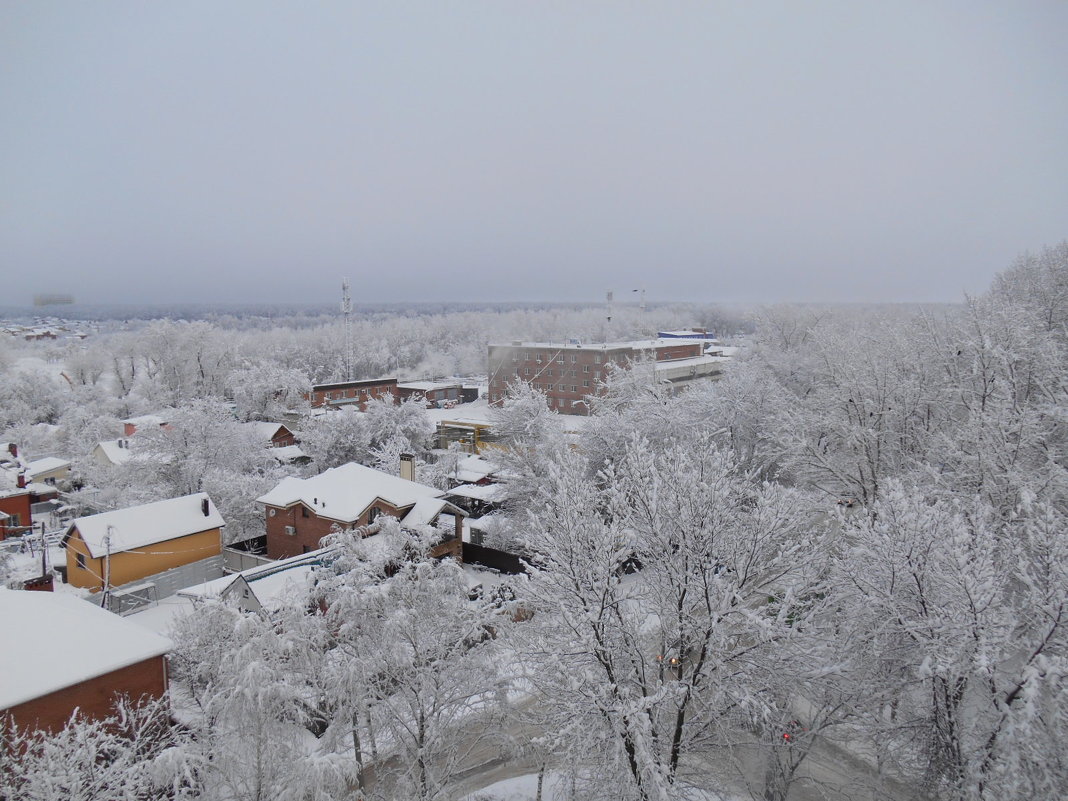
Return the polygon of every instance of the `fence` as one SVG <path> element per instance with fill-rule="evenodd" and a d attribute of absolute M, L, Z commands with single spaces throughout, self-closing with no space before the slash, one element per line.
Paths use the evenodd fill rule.
<path fill-rule="evenodd" d="M 216 555 L 206 559 L 184 565 L 112 589 L 109 609 L 119 614 L 128 614 L 156 601 L 175 595 L 179 590 L 225 576 L 223 555 Z"/>

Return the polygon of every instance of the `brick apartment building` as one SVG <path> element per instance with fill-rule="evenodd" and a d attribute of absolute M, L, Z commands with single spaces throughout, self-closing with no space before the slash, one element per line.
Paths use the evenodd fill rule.
<path fill-rule="evenodd" d="M 664 379 L 673 383 L 683 377 L 702 377 L 719 372 L 713 357 L 703 355 L 706 342 L 676 338 L 600 344 L 517 342 L 488 345 L 489 403 L 498 406 L 504 399 L 508 385 L 516 380 L 524 381 L 545 394 L 550 408 L 564 414 L 589 415 L 587 397 L 598 394 L 601 382 L 606 378 L 609 364 L 627 369 L 634 361 L 645 358 L 655 360 L 658 366 L 675 368 Z"/>
<path fill-rule="evenodd" d="M 355 405 L 361 411 L 365 411 L 367 401 L 376 398 L 388 398 L 394 403 L 398 395 L 396 378 L 339 382 L 314 385 L 308 399 L 312 407 L 334 407 Z"/>

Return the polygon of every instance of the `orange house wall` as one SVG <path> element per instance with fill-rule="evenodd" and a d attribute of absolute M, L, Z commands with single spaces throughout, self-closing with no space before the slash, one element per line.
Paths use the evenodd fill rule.
<path fill-rule="evenodd" d="M 172 568 L 221 554 L 221 529 L 214 528 L 205 531 L 158 543 L 139 547 L 133 552 L 119 552 L 110 557 L 110 585 L 117 586 L 136 581 Z M 76 528 L 67 542 L 68 583 L 73 586 L 98 591 L 102 589 L 105 570 L 105 557 L 93 558 L 89 555 L 88 549 Z M 77 567 L 77 553 L 85 554 L 86 569 Z"/>

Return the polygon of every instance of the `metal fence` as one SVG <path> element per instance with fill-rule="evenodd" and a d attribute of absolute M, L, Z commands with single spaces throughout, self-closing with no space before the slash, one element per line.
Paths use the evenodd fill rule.
<path fill-rule="evenodd" d="M 109 609 L 119 614 L 128 614 L 156 601 L 175 595 L 179 590 L 219 578 L 225 575 L 223 555 L 218 555 L 177 567 L 112 589 Z"/>

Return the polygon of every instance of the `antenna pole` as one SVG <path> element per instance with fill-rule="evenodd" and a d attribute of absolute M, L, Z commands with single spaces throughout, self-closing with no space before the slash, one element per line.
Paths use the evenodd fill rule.
<path fill-rule="evenodd" d="M 101 603 L 101 607 L 110 610 L 110 596 L 111 592 L 110 575 L 111 537 L 113 530 L 113 525 L 107 525 L 106 532 L 103 542 L 105 546 L 105 557 L 102 598 Z"/>
<path fill-rule="evenodd" d="M 352 309 L 349 280 L 345 277 L 342 282 L 342 293 L 341 310 L 344 320 L 344 330 L 346 342 L 346 351 L 345 380 L 353 380 L 354 366 L 354 349 L 351 313 Z"/>

